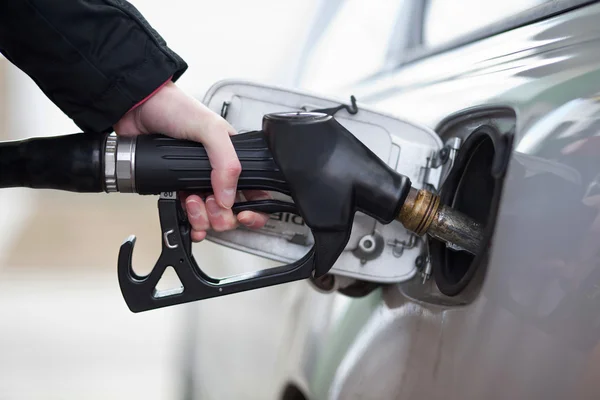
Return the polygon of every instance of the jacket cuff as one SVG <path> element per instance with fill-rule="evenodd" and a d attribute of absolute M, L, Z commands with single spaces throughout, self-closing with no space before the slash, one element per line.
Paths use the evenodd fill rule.
<path fill-rule="evenodd" d="M 148 100 L 153 96 L 168 83 L 171 82 L 173 77 L 171 76 L 157 88 L 151 93 L 146 97 L 136 104 L 130 109 L 127 111 L 130 112 L 132 111 L 144 103 Z"/>
<path fill-rule="evenodd" d="M 176 82 L 186 70 L 188 66 L 181 58 L 166 48 L 160 48 L 150 41 L 146 42 L 146 59 L 134 69 L 125 72 L 111 82 L 105 91 L 70 116 L 75 124 L 85 132 L 108 133 L 113 132 L 113 126 L 130 110 L 148 98 L 168 81 Z"/>

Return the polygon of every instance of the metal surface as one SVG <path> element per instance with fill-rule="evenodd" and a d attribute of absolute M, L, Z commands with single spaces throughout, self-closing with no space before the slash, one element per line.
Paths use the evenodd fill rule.
<path fill-rule="evenodd" d="M 120 137 L 117 142 L 116 159 L 116 178 L 118 191 L 122 193 L 131 193 L 135 192 L 135 148 L 136 142 L 135 137 Z"/>
<path fill-rule="evenodd" d="M 447 246 L 459 251 L 467 251 L 472 254 L 476 255 L 481 247 L 481 242 L 484 236 L 484 226 L 480 224 L 463 214 L 449 207 L 440 204 L 440 197 L 428 191 L 411 188 L 397 218 L 406 228 L 420 236 L 427 234 L 444 242 Z"/>
<path fill-rule="evenodd" d="M 105 146 L 104 163 L 105 187 L 106 192 L 117 192 L 116 162 L 117 140 L 116 134 L 112 134 L 108 135 Z"/>
<path fill-rule="evenodd" d="M 363 236 L 359 241 L 357 247 L 354 252 L 355 256 L 360 259 L 363 264 L 370 260 L 373 260 L 380 256 L 383 251 L 385 246 L 385 242 L 383 237 L 376 233 Z"/>
<path fill-rule="evenodd" d="M 429 229 L 436 216 L 440 203 L 439 197 L 428 191 L 411 188 L 410 192 L 401 208 L 397 219 L 409 230 L 420 236 L 426 233 Z"/>
<path fill-rule="evenodd" d="M 462 139 L 458 137 L 452 137 L 448 139 L 444 147 L 445 148 L 441 150 L 447 149 L 448 153 L 447 160 L 444 167 L 443 177 L 441 179 L 441 183 L 439 189 L 441 189 L 454 165 L 454 162 L 462 144 Z"/>
<path fill-rule="evenodd" d="M 464 250 L 469 252 L 474 255 L 477 255 L 480 249 L 482 240 L 484 236 L 484 229 L 483 225 L 467 217 L 463 214 L 449 207 L 442 205 L 437 212 L 434 220 L 427 231 L 427 234 L 442 241 L 455 250 Z"/>
<path fill-rule="evenodd" d="M 174 249 L 178 247 L 178 243 L 172 244 L 169 241 L 169 235 L 173 234 L 175 230 L 171 229 L 163 233 L 163 240 L 168 249 Z"/>

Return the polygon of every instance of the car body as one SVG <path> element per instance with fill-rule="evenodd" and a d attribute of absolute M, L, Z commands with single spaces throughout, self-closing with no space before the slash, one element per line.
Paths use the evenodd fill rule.
<path fill-rule="evenodd" d="M 323 88 L 321 79 L 305 76 L 318 69 L 319 57 L 306 53 L 305 75 L 297 82 L 300 87 L 345 99 L 350 93 L 369 107 L 427 127 L 446 139 L 457 135 L 464 141 L 484 126 L 492 130 L 503 146 L 488 153 L 487 170 L 502 172 L 467 189 L 472 208 L 482 206 L 488 215 L 489 251 L 485 258 L 473 260 L 450 259 L 442 251 L 431 257 L 432 276 L 415 275 L 413 279 L 395 284 L 386 284 L 352 297 L 339 292 L 321 293 L 305 282 L 297 283 L 284 311 L 273 316 L 278 327 L 272 339 L 261 337 L 263 345 L 273 344 L 277 357 L 261 368 L 266 359 L 255 358 L 256 368 L 244 370 L 244 380 L 257 380 L 277 399 L 544 399 L 553 398 L 588 399 L 600 397 L 600 218 L 600 28 L 600 3 L 591 1 L 539 1 L 437 47 L 424 45 L 428 11 L 420 1 L 404 1 L 396 12 L 404 33 L 385 43 L 382 60 L 363 78 L 354 83 Z M 323 31 L 336 13 L 333 1 L 315 31 Z M 461 285 L 447 276 L 459 270 L 471 277 Z M 406 23 L 406 14 L 417 16 L 420 23 Z M 316 48 L 320 34 L 313 35 L 309 47 Z M 458 201 L 455 193 L 447 199 Z M 237 363 L 234 358 L 222 362 Z"/>

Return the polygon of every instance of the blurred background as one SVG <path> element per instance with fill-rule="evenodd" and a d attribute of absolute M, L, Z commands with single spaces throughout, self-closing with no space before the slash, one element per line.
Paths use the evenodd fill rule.
<path fill-rule="evenodd" d="M 260 382 L 244 382 L 244 369 L 254 368 L 250 360 L 258 354 L 244 354 L 241 343 L 251 341 L 268 350 L 261 355 L 270 358 L 267 345 L 260 343 L 261 329 L 278 329 L 270 322 L 279 310 L 260 293 L 137 314 L 128 311 L 119 290 L 116 274 L 117 253 L 122 242 L 132 233 L 138 237 L 133 261 L 138 272 L 148 272 L 160 253 L 160 232 L 155 198 L 132 195 L 79 195 L 52 191 L 8 190 L 0 192 L 0 326 L 0 399 L 177 399 L 193 393 L 197 398 L 266 398 Z M 319 1 L 285 2 L 275 0 L 171 1 L 133 0 L 134 4 L 175 51 L 187 61 L 190 67 L 178 84 L 200 100 L 212 84 L 223 78 L 241 78 L 286 84 L 292 80 L 303 41 L 314 20 Z M 78 128 L 48 100 L 28 77 L 4 59 L 0 59 L 0 140 L 20 139 L 32 136 L 49 136 L 77 132 Z M 235 267 L 258 269 L 264 261 L 204 242 L 193 249 L 198 261 L 225 275 L 240 272 Z M 204 351 L 218 348 L 225 357 L 203 356 Z M 194 373 L 203 368 L 208 375 Z M 255 391 L 250 397 L 238 394 Z"/>
<path fill-rule="evenodd" d="M 82 195 L 50 191 L 39 192 L 22 189 L 8 189 L 0 192 L 0 293 L 0 399 L 172 399 L 189 397 L 221 399 L 238 398 L 269 398 L 268 385 L 246 377 L 245 371 L 256 368 L 257 356 L 265 361 L 264 380 L 272 379 L 271 362 L 276 357 L 277 343 L 262 343 L 263 338 L 276 336 L 278 315 L 285 312 L 285 296 L 293 296 L 293 285 L 195 304 L 138 314 L 130 313 L 121 297 L 116 276 L 117 253 L 122 242 L 132 233 L 138 237 L 133 261 L 138 272 L 149 272 L 160 252 L 160 233 L 155 198 L 132 195 Z M 292 1 L 262 0 L 195 1 L 171 0 L 167 8 L 162 0 L 133 0 L 134 4 L 174 50 L 186 60 L 190 67 L 178 84 L 200 100 L 209 87 L 220 79 L 241 78 L 285 85 L 295 85 L 299 61 L 321 5 L 321 0 Z M 0 140 L 20 139 L 33 136 L 50 136 L 76 132 L 78 128 L 48 100 L 28 77 L 0 57 Z M 194 253 L 201 265 L 225 275 L 268 266 L 269 262 L 206 242 L 195 246 Z"/>
<path fill-rule="evenodd" d="M 295 318 L 289 307 L 302 292 L 311 289 L 302 282 L 138 314 L 130 313 L 121 297 L 116 276 L 117 253 L 122 242 L 131 234 L 138 236 L 133 262 L 139 273 L 149 272 L 160 253 L 160 242 L 156 198 L 133 195 L 87 195 L 18 189 L 0 190 L 0 325 L 0 399 L 120 399 L 143 398 L 147 400 L 196 398 L 209 399 L 268 399 L 274 397 L 272 381 L 277 379 L 277 358 L 286 353 L 277 340 L 283 336 L 285 321 Z M 354 82 L 382 70 L 400 55 L 388 53 L 390 41 L 409 40 L 401 35 L 404 0 L 320 0 L 286 1 L 276 0 L 172 1 L 132 0 L 135 5 L 174 50 L 188 62 L 190 68 L 178 84 L 201 100 L 209 87 L 220 79 L 239 78 L 304 89 L 346 99 Z M 22 72 L 0 57 L 0 141 L 78 132 L 78 128 L 55 107 Z M 437 45 L 452 39 L 455 27 L 476 29 L 472 16 L 478 14 L 481 26 L 490 22 L 484 17 L 499 18 L 512 12 L 511 7 L 523 7 L 522 1 L 484 2 L 487 7 L 499 6 L 497 12 L 478 13 L 479 1 L 471 0 L 450 20 L 449 13 L 457 10 L 445 0 L 433 0 L 437 5 L 425 32 L 428 42 Z M 198 263 L 222 276 L 271 266 L 271 262 L 203 241 L 193 248 Z"/>

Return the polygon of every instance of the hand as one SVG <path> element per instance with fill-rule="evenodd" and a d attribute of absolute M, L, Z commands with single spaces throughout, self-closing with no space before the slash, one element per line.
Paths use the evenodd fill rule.
<path fill-rule="evenodd" d="M 174 138 L 197 141 L 204 145 L 212 167 L 211 180 L 214 194 L 210 194 L 205 201 L 197 194 L 183 194 L 182 198 L 192 228 L 191 237 L 194 242 L 202 241 L 206 236 L 207 230 L 224 231 L 236 228 L 238 222 L 254 229 L 263 227 L 268 219 L 267 215 L 249 211 L 240 212 L 236 218 L 230 209 L 239 194 L 236 190 L 239 176 L 241 172 L 241 165 L 229 136 L 235 134 L 235 130 L 227 121 L 192 97 L 186 94 L 170 80 L 142 103 L 127 113 L 114 127 L 116 134 L 124 136 L 132 136 L 151 133 L 160 133 Z M 247 200 L 257 200 L 270 198 L 268 192 L 258 191 L 247 191 L 243 193 Z"/>

